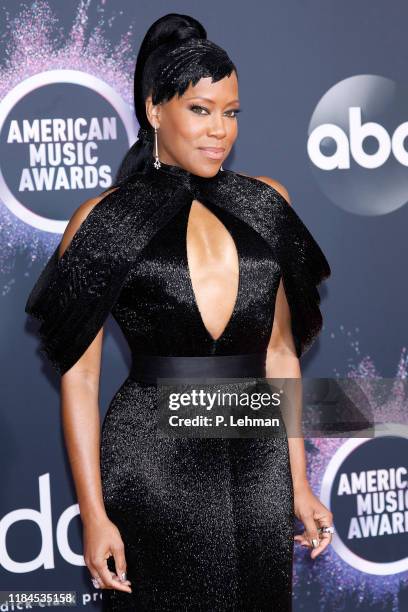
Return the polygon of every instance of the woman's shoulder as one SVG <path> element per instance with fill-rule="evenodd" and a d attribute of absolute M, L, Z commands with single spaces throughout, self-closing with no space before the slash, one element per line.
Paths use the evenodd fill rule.
<path fill-rule="evenodd" d="M 65 373 L 78 359 L 94 339 L 117 300 L 128 273 L 129 265 L 121 246 L 126 244 L 127 228 L 122 231 L 121 202 L 112 192 L 121 187 L 113 187 L 92 198 L 86 200 L 75 209 L 65 229 L 62 239 L 49 258 L 32 288 L 26 302 L 25 312 L 40 320 L 39 334 L 41 338 L 41 350 L 61 374 Z"/>
<path fill-rule="evenodd" d="M 291 204 L 289 193 L 285 186 L 281 183 L 275 179 L 265 176 L 254 176 L 254 177 L 242 172 L 238 172 L 236 173 L 249 178 L 258 180 L 269 185 L 281 195 L 288 204 Z"/>
<path fill-rule="evenodd" d="M 59 256 L 60 258 L 71 243 L 73 238 L 96 205 L 100 204 L 109 194 L 115 191 L 119 188 L 117 187 L 106 190 L 97 196 L 88 199 L 81 203 L 74 211 L 65 229 L 59 245 Z"/>

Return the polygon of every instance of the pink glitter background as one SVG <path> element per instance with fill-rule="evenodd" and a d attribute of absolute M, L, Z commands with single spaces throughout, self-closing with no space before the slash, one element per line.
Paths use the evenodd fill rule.
<path fill-rule="evenodd" d="M 70 31 L 65 35 L 48 2 L 41 0 L 26 5 L 22 4 L 18 17 L 11 19 L 3 7 L 3 38 L 7 41 L 5 53 L 0 71 L 0 99 L 27 77 L 52 69 L 73 69 L 99 77 L 116 90 L 128 104 L 132 105 L 133 74 L 135 57 L 135 36 L 132 23 L 113 46 L 107 34 L 114 21 L 121 3 L 107 2 L 92 3 L 99 17 L 99 23 L 90 30 L 88 20 L 91 0 L 83 0 L 78 3 Z M 402 581 L 407 582 L 407 575 L 383 576 L 379 577 L 359 572 L 345 563 L 331 548 L 313 562 L 309 558 L 309 552 L 296 544 L 294 581 L 296 605 L 318 587 L 319 610 L 342 610 L 346 593 L 353 593 L 359 602 L 369 596 L 374 605 L 383 602 L 387 596 L 392 598 L 394 610 L 398 610 L 397 595 Z M 27 253 L 28 266 L 38 260 L 46 260 L 60 238 L 56 235 L 34 229 L 14 216 L 4 204 L 0 202 L 0 271 L 2 279 L 1 295 L 5 296 L 19 279 L 13 276 L 13 260 L 18 252 Z M 330 337 L 332 341 L 346 343 L 350 351 L 349 368 L 346 374 L 335 371 L 334 376 L 344 375 L 363 379 L 365 392 L 371 397 L 371 381 L 380 376 L 371 357 L 362 353 L 358 338 L 358 327 L 353 333 L 340 326 Z M 319 495 L 321 481 L 329 460 L 344 439 L 308 439 L 308 463 L 309 477 L 315 493 Z M 395 368 L 395 391 L 388 405 L 377 407 L 387 421 L 403 423 L 408 409 L 405 387 L 398 383 L 407 379 L 408 357 L 406 347 L 402 347 L 400 356 Z"/>

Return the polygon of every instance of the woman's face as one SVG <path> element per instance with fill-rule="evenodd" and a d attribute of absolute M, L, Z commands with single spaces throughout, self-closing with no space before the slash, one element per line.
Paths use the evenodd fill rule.
<path fill-rule="evenodd" d="M 238 82 L 235 70 L 230 75 L 212 84 L 211 77 L 201 78 L 195 86 L 190 85 L 182 97 L 175 96 L 167 102 L 153 106 L 149 97 L 146 102 L 146 112 L 151 124 L 158 128 L 158 158 L 165 163 L 180 166 L 196 175 L 210 177 L 215 175 L 224 161 L 228 156 L 237 137 L 238 129 L 237 111 L 239 107 Z"/>

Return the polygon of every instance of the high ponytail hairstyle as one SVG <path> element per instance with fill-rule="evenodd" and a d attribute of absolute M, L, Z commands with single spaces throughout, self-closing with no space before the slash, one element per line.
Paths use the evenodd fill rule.
<path fill-rule="evenodd" d="M 193 16 L 171 13 L 161 17 L 150 26 L 143 39 L 137 57 L 134 75 L 134 105 L 136 117 L 140 127 L 137 140 L 130 148 L 123 159 L 116 175 L 113 187 L 121 185 L 135 172 L 145 172 L 153 154 L 154 131 L 147 118 L 145 107 L 145 100 L 150 94 L 154 105 L 171 100 L 175 94 L 182 96 L 191 83 L 193 87 L 201 78 L 210 77 L 215 82 L 231 74 L 233 70 L 238 74 L 235 66 L 225 51 L 214 43 L 208 40 L 205 28 Z"/>

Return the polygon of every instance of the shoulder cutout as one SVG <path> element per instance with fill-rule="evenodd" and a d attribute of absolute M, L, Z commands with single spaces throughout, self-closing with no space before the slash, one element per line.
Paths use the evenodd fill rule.
<path fill-rule="evenodd" d="M 275 189 L 286 201 L 290 206 L 291 202 L 290 197 L 288 192 L 286 188 L 279 182 L 266 176 L 259 176 L 253 177 L 245 173 L 241 172 L 237 172 L 237 174 L 258 180 L 259 180 L 269 185 Z"/>
<path fill-rule="evenodd" d="M 90 198 L 84 202 L 75 210 L 66 227 L 59 245 L 58 255 L 60 258 L 71 243 L 74 236 L 93 208 L 105 198 L 110 193 L 119 187 L 113 188 L 105 191 L 100 195 L 93 198 Z"/>
<path fill-rule="evenodd" d="M 277 191 L 279 192 L 281 196 L 285 199 L 288 204 L 291 204 L 291 202 L 289 194 L 286 188 L 279 182 L 266 176 L 257 176 L 256 179 L 266 183 L 272 187 Z"/>

